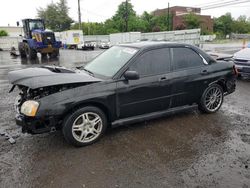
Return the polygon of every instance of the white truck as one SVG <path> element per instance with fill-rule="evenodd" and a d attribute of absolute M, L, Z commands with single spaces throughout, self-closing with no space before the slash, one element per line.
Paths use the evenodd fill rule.
<path fill-rule="evenodd" d="M 116 33 L 110 34 L 110 44 L 113 45 L 119 44 L 122 43 L 129 43 L 139 41 L 141 40 L 141 32 L 127 32 L 125 33 Z"/>
<path fill-rule="evenodd" d="M 82 30 L 68 30 L 66 31 L 60 32 L 60 36 L 63 46 L 68 48 L 71 49 L 77 49 L 78 45 L 83 43 L 84 42 L 83 38 L 83 34 Z"/>

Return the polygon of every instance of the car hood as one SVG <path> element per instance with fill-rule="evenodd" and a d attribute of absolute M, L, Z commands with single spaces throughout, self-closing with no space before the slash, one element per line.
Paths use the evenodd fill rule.
<path fill-rule="evenodd" d="M 30 68 L 13 71 L 9 72 L 8 77 L 10 82 L 14 85 L 19 85 L 26 86 L 32 89 L 56 85 L 79 83 L 90 83 L 99 82 L 103 80 L 96 78 L 83 71 L 77 70 L 72 70 L 61 67 L 43 66 L 45 67 L 35 68 Z"/>
<path fill-rule="evenodd" d="M 239 51 L 234 54 L 234 59 L 249 60 L 250 60 L 250 48 L 247 48 L 243 49 Z"/>

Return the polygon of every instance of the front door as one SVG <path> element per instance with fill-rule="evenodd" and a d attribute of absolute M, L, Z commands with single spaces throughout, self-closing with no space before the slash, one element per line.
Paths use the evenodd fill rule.
<path fill-rule="evenodd" d="M 117 89 L 116 93 L 117 99 L 117 113 L 119 118 L 124 118 L 144 114 L 164 110 L 169 108 L 171 97 L 171 85 L 169 80 L 168 75 L 170 71 L 170 52 L 169 48 L 162 48 L 148 51 L 144 53 L 140 56 L 129 66 L 129 70 L 136 71 L 139 73 L 140 78 L 137 80 L 124 80 L 117 82 Z"/>

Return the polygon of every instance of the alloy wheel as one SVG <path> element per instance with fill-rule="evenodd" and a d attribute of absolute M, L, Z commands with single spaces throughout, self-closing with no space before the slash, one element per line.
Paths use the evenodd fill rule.
<path fill-rule="evenodd" d="M 223 98 L 223 94 L 220 88 L 216 87 L 211 87 L 207 92 L 205 98 L 205 105 L 208 110 L 212 112 L 217 111 L 215 110 L 219 110 L 217 109 L 220 108 Z"/>
<path fill-rule="evenodd" d="M 72 134 L 74 138 L 75 139 L 79 142 L 83 143 L 87 143 L 92 141 L 96 139 L 101 133 L 103 127 L 103 123 L 101 118 L 98 114 L 91 112 L 86 112 L 77 117 L 73 123 L 72 130 Z"/>

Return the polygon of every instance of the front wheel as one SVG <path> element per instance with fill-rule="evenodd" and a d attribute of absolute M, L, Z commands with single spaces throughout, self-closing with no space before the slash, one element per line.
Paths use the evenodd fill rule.
<path fill-rule="evenodd" d="M 27 57 L 25 49 L 25 44 L 23 42 L 19 42 L 18 44 L 18 48 L 21 58 L 26 58 Z"/>
<path fill-rule="evenodd" d="M 67 142 L 76 146 L 84 146 L 89 145 L 97 141 L 104 133 L 107 127 L 107 119 L 104 113 L 98 108 L 92 106 L 88 106 L 79 109 L 73 112 L 73 113 L 66 117 L 63 123 L 63 134 Z"/>
<path fill-rule="evenodd" d="M 217 84 L 212 84 L 214 85 L 209 86 L 204 92 L 202 96 L 199 104 L 199 108 L 202 112 L 209 113 L 213 113 L 219 110 L 223 102 L 223 98 L 224 94 L 223 90 L 221 86 Z"/>

